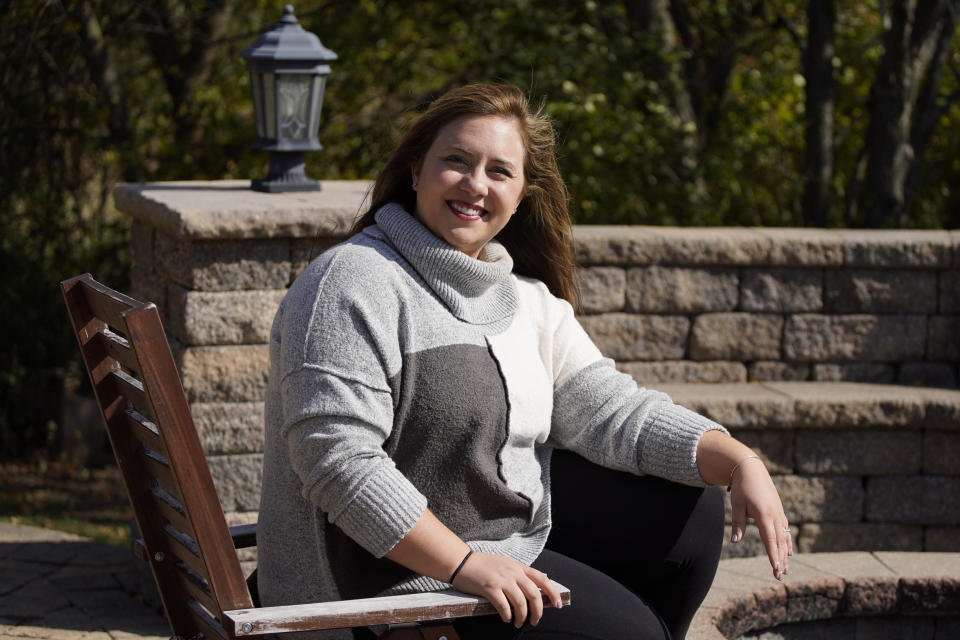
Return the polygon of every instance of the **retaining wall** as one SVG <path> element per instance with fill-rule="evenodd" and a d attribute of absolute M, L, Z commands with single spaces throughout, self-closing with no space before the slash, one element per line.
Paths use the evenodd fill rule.
<path fill-rule="evenodd" d="M 584 306 L 581 321 L 601 349 L 643 385 L 664 388 L 679 401 L 722 421 L 763 455 L 781 490 L 801 550 L 892 549 L 960 550 L 960 345 L 960 232 L 634 227 L 576 227 L 575 236 Z M 325 182 L 320 193 L 264 194 L 250 191 L 246 181 L 120 185 L 114 193 L 118 208 L 132 216 L 133 295 L 156 302 L 160 310 L 224 505 L 233 524 L 254 519 L 259 497 L 263 403 L 267 372 L 267 337 L 274 312 L 288 285 L 315 254 L 344 237 L 359 210 L 368 182 Z M 725 553 L 748 554 L 758 550 L 753 537 Z M 847 382 L 893 383 L 897 385 L 851 385 Z"/>

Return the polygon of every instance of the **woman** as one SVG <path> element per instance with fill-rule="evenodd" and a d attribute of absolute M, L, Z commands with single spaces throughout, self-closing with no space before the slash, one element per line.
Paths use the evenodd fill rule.
<path fill-rule="evenodd" d="M 704 485 L 732 485 L 733 541 L 741 539 L 748 516 L 757 520 L 775 576 L 782 579 L 793 547 L 778 494 L 759 458 L 717 424 L 672 403 L 664 394 L 642 389 L 603 358 L 574 318 L 574 269 L 565 189 L 555 163 L 553 130 L 544 116 L 531 113 L 522 92 L 511 86 L 471 84 L 437 99 L 406 135 L 374 185 L 371 205 L 348 241 L 322 254 L 298 277 L 278 311 L 271 335 L 271 368 L 266 411 L 266 442 L 259 536 L 259 587 L 264 604 L 287 604 L 454 587 L 489 599 L 501 614 L 456 622 L 461 638 L 682 638 L 715 573 L 723 519 L 719 491 Z M 543 610 L 540 590 L 556 603 L 559 595 L 547 575 L 572 589 L 573 607 Z"/>

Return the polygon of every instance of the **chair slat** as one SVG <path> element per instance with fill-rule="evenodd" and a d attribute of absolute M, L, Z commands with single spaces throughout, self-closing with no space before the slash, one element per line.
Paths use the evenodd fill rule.
<path fill-rule="evenodd" d="M 493 606 L 484 598 L 451 590 L 435 592 L 310 604 L 267 607 L 254 609 L 223 611 L 223 625 L 229 634 L 238 637 L 276 633 L 376 625 L 420 622 L 428 620 L 449 619 L 495 613 Z M 562 585 L 554 583 L 561 592 L 561 598 L 564 605 L 570 604 L 570 591 Z M 545 593 L 543 597 L 544 607 L 553 606 Z"/>
<path fill-rule="evenodd" d="M 168 524 L 163 527 L 164 532 L 170 541 L 169 549 L 183 564 L 187 565 L 196 576 L 197 580 L 201 580 L 205 583 L 208 582 L 208 576 L 206 568 L 201 560 L 195 543 L 192 538 Z"/>
<path fill-rule="evenodd" d="M 219 608 L 216 601 L 213 597 L 209 586 L 193 573 L 193 571 L 186 565 L 177 561 L 174 565 L 176 569 L 176 573 L 180 588 L 209 611 L 219 613 Z"/>
<path fill-rule="evenodd" d="M 91 278 L 81 280 L 80 284 L 85 295 L 86 300 L 94 315 L 103 320 L 110 326 L 127 334 L 127 325 L 123 314 L 133 308 L 139 308 L 153 305 L 149 303 L 145 304 L 109 288 L 97 282 Z"/>
<path fill-rule="evenodd" d="M 110 376 L 118 392 L 126 399 L 142 414 L 149 413 L 148 409 L 149 405 L 145 391 L 141 382 L 121 370 L 115 370 L 110 372 Z"/>
<path fill-rule="evenodd" d="M 163 444 L 156 425 L 146 417 L 132 407 L 127 407 L 125 413 L 131 434 L 147 449 L 163 453 L 165 448 Z"/>
<path fill-rule="evenodd" d="M 187 535 L 193 537 L 195 534 L 189 521 L 181 510 L 177 510 L 171 503 L 165 500 L 155 493 L 154 507 L 161 516 L 174 527 L 178 530 L 183 532 Z M 155 490 L 164 494 L 157 486 Z"/>
<path fill-rule="evenodd" d="M 198 603 L 193 600 L 188 600 L 188 606 L 192 616 L 199 629 L 204 635 L 207 640 L 227 640 L 226 635 L 218 621 L 205 609 Z"/>
<path fill-rule="evenodd" d="M 104 350 L 109 356 L 117 360 L 125 369 L 135 372 L 139 371 L 139 365 L 137 361 L 136 355 L 131 348 L 128 341 L 122 337 L 108 330 L 97 334 L 97 339 Z"/>
<path fill-rule="evenodd" d="M 166 460 L 158 453 L 152 450 L 141 447 L 138 452 L 140 455 L 140 462 L 146 468 L 148 473 L 164 492 L 172 496 L 182 503 L 177 484 L 172 472 Z"/>

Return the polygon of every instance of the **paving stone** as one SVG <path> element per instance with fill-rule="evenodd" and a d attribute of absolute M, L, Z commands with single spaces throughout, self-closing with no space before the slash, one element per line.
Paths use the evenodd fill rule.
<path fill-rule="evenodd" d="M 677 361 L 661 361 L 657 362 L 617 362 L 618 369 L 633 376 L 640 386 L 647 386 L 665 383 L 729 383 L 746 382 L 746 367 L 740 362 L 715 361 L 711 362 Z"/>
<path fill-rule="evenodd" d="M 78 608 L 71 607 L 47 614 L 37 619 L 18 625 L 10 630 L 11 635 L 26 638 L 31 638 L 55 640 L 78 640 L 85 634 L 101 630 L 98 621 Z"/>
<path fill-rule="evenodd" d="M 887 476 L 869 478 L 867 482 L 866 499 L 866 518 L 874 522 L 889 522 L 926 525 L 960 525 L 960 477 L 930 476 Z"/>
<path fill-rule="evenodd" d="M 609 313 L 600 315 L 580 317 L 580 321 L 583 327 L 603 354 L 616 360 L 675 360 L 683 358 L 686 348 L 690 321 L 684 316 L 643 316 L 621 313 Z"/>
<path fill-rule="evenodd" d="M 935 578 L 930 577 L 910 578 L 903 578 L 900 583 L 901 595 L 901 610 L 905 613 L 925 612 L 948 613 L 955 614 L 960 613 L 960 576 Z"/>
<path fill-rule="evenodd" d="M 803 474 L 824 475 L 873 475 L 916 474 L 921 470 L 923 454 L 923 434 L 918 431 L 891 430 L 875 431 L 865 438 L 862 430 L 840 430 L 805 429 L 796 431 L 796 461 L 798 470 Z"/>
<path fill-rule="evenodd" d="M 747 269 L 743 270 L 740 288 L 740 308 L 745 311 L 760 312 L 815 312 L 823 309 L 823 272 L 815 269 Z"/>
<path fill-rule="evenodd" d="M 738 275 L 735 269 L 713 269 L 652 266 L 627 270 L 627 309 L 634 312 L 647 313 L 693 313 L 734 310 L 738 305 Z"/>
<path fill-rule="evenodd" d="M 168 291 L 170 309 L 167 330 L 180 342 L 187 345 L 265 344 L 269 342 L 269 335 L 276 311 L 285 294 L 285 290 L 231 291 L 189 291 L 177 285 L 171 285 Z"/>
<path fill-rule="evenodd" d="M 788 520 L 795 523 L 806 522 L 858 522 L 862 519 L 864 511 L 864 489 L 860 479 L 851 477 L 795 476 L 774 476 L 773 480 L 779 492 Z"/>
<path fill-rule="evenodd" d="M 950 388 L 956 388 L 958 384 L 956 367 L 952 364 L 940 363 L 920 362 L 916 363 L 902 363 L 899 367 L 897 378 L 897 383 L 906 385 Z"/>
<path fill-rule="evenodd" d="M 960 475 L 960 432 L 953 432 L 929 429 L 924 432 L 923 453 L 923 473 L 929 475 Z"/>
<path fill-rule="evenodd" d="M 952 257 L 952 239 L 948 233 L 940 231 L 902 230 L 894 231 L 858 229 L 837 230 L 844 238 L 844 265 L 850 267 L 881 267 L 885 268 L 910 267 L 949 268 Z"/>
<path fill-rule="evenodd" d="M 260 493 L 262 477 L 262 454 L 242 454 L 209 457 L 208 461 L 219 499 L 225 511 L 254 511 L 259 509 Z"/>
<path fill-rule="evenodd" d="M 780 348 L 784 323 L 783 318 L 778 315 L 743 313 L 709 313 L 696 316 L 691 330 L 690 349 L 690 357 L 695 360 L 737 360 L 744 361 L 778 359 L 780 355 Z"/>
<path fill-rule="evenodd" d="M 759 361 L 748 364 L 748 380 L 760 382 L 775 381 L 804 381 L 811 379 L 811 366 L 807 364 L 802 364 L 778 361 Z"/>
<path fill-rule="evenodd" d="M 32 563 L 19 562 L 4 560 L 0 562 L 0 596 L 11 594 L 25 585 L 42 578 L 51 572 L 50 566 L 38 566 Z"/>
<path fill-rule="evenodd" d="M 960 552 L 960 527 L 926 527 L 924 533 L 924 550 L 936 552 Z"/>
<path fill-rule="evenodd" d="M 858 577 L 847 582 L 846 590 L 840 610 L 846 615 L 887 614 L 897 613 L 899 608 L 899 579 L 895 577 Z"/>
<path fill-rule="evenodd" d="M 801 525 L 798 539 L 798 549 L 802 554 L 846 551 L 853 550 L 866 551 L 883 550 L 920 551 L 924 549 L 924 527 L 917 525 L 886 524 L 855 522 L 850 523 L 812 522 Z"/>
<path fill-rule="evenodd" d="M 732 433 L 739 440 L 755 451 L 761 458 L 771 474 L 784 474 L 793 473 L 795 456 L 794 434 L 780 430 L 736 429 Z"/>
<path fill-rule="evenodd" d="M 960 396 L 955 392 L 920 389 L 888 385 L 877 385 L 839 382 L 830 384 L 793 382 L 772 382 L 763 385 L 767 388 L 782 394 L 794 402 L 795 417 L 794 424 L 797 428 L 904 427 L 916 427 L 925 423 L 929 406 L 939 399 L 945 414 L 954 398 L 960 401 Z"/>
<path fill-rule="evenodd" d="M 833 381 L 858 382 L 881 384 L 889 384 L 894 382 L 896 377 L 896 369 L 893 365 L 876 363 L 829 363 L 825 364 L 813 364 L 812 369 L 812 380 L 828 382 Z"/>
<path fill-rule="evenodd" d="M 285 239 L 187 241 L 175 239 L 163 233 L 158 233 L 154 247 L 155 269 L 159 275 L 190 290 L 219 291 L 284 289 L 290 284 L 291 264 L 291 254 L 290 241 Z"/>
<path fill-rule="evenodd" d="M 939 312 L 942 314 L 960 314 L 960 270 L 940 271 L 939 278 L 940 289 Z"/>
<path fill-rule="evenodd" d="M 0 611 L 6 612 L 24 620 L 40 618 L 56 611 L 67 608 L 70 604 L 61 592 L 49 582 L 41 578 L 23 585 L 19 589 L 0 597 Z"/>
<path fill-rule="evenodd" d="M 928 321 L 927 330 L 927 352 L 929 360 L 940 361 L 947 361 L 955 363 L 960 360 L 960 314 L 951 316 L 931 316 Z"/>
<path fill-rule="evenodd" d="M 171 346 L 180 370 L 184 390 L 190 402 L 246 402 L 261 401 L 265 398 L 269 363 L 268 345 L 251 345 L 196 347 L 185 347 L 174 342 Z"/>
<path fill-rule="evenodd" d="M 167 299 L 167 291 L 168 281 L 152 271 L 135 265 L 131 270 L 131 296 L 140 301 L 155 303 L 161 320 L 165 327 L 168 323 L 170 306 Z"/>
<path fill-rule="evenodd" d="M 191 404 L 191 409 L 204 451 L 208 455 L 214 455 L 263 452 L 264 443 L 264 402 L 212 402 Z"/>
<path fill-rule="evenodd" d="M 960 430 L 960 391 L 941 389 L 917 389 L 916 392 L 923 401 L 925 409 L 923 424 L 927 428 L 939 430 Z"/>
<path fill-rule="evenodd" d="M 574 227 L 574 255 L 577 263 L 584 266 L 601 265 L 633 265 L 637 266 L 662 264 L 679 266 L 696 265 L 747 265 L 765 262 L 773 241 L 755 230 L 740 228 L 682 228 L 641 226 L 637 225 L 612 227 L 600 225 L 579 225 Z"/>
<path fill-rule="evenodd" d="M 864 314 L 842 315 L 798 314 L 788 316 L 784 330 L 784 354 L 787 360 L 805 362 L 893 362 L 922 360 L 925 349 L 924 330 L 927 320 L 925 315 L 870 315 Z"/>
<path fill-rule="evenodd" d="M 879 270 L 843 269 L 839 270 L 828 270 L 825 275 L 824 294 L 824 306 L 829 312 L 844 313 L 902 313 L 905 309 L 915 313 L 936 313 L 938 305 L 937 272 L 924 270 Z"/>
<path fill-rule="evenodd" d="M 889 551 L 878 551 L 874 555 L 885 565 L 900 576 L 907 577 L 942 577 L 955 578 L 960 576 L 960 554 L 932 552 L 916 553 Z"/>
<path fill-rule="evenodd" d="M 784 429 L 793 427 L 795 420 L 793 398 L 774 389 L 769 385 L 751 384 L 663 384 L 657 388 L 669 394 L 675 402 L 722 424 L 730 429 Z"/>
<path fill-rule="evenodd" d="M 134 219 L 132 222 L 130 232 L 130 259 L 133 266 L 148 270 L 152 270 L 152 266 L 154 263 L 153 248 L 155 229 L 152 225 L 140 220 Z"/>
<path fill-rule="evenodd" d="M 624 269 L 615 267 L 586 267 L 577 270 L 582 309 L 584 313 L 598 313 L 623 310 L 626 299 L 626 273 Z"/>
<path fill-rule="evenodd" d="M 312 261 L 327 249 L 337 244 L 346 239 L 346 235 L 334 236 L 303 238 L 294 238 L 291 243 L 291 273 L 290 282 L 292 283 L 296 278 L 307 266 Z"/>

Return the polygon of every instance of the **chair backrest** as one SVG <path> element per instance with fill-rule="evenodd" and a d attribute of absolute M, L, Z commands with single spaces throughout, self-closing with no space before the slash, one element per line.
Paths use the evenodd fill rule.
<path fill-rule="evenodd" d="M 173 634 L 188 638 L 202 632 L 207 639 L 228 638 L 221 624 L 223 611 L 251 608 L 252 602 L 156 307 L 151 303 L 142 303 L 98 283 L 88 273 L 62 282 L 62 292 L 126 488 L 154 578 Z"/>

